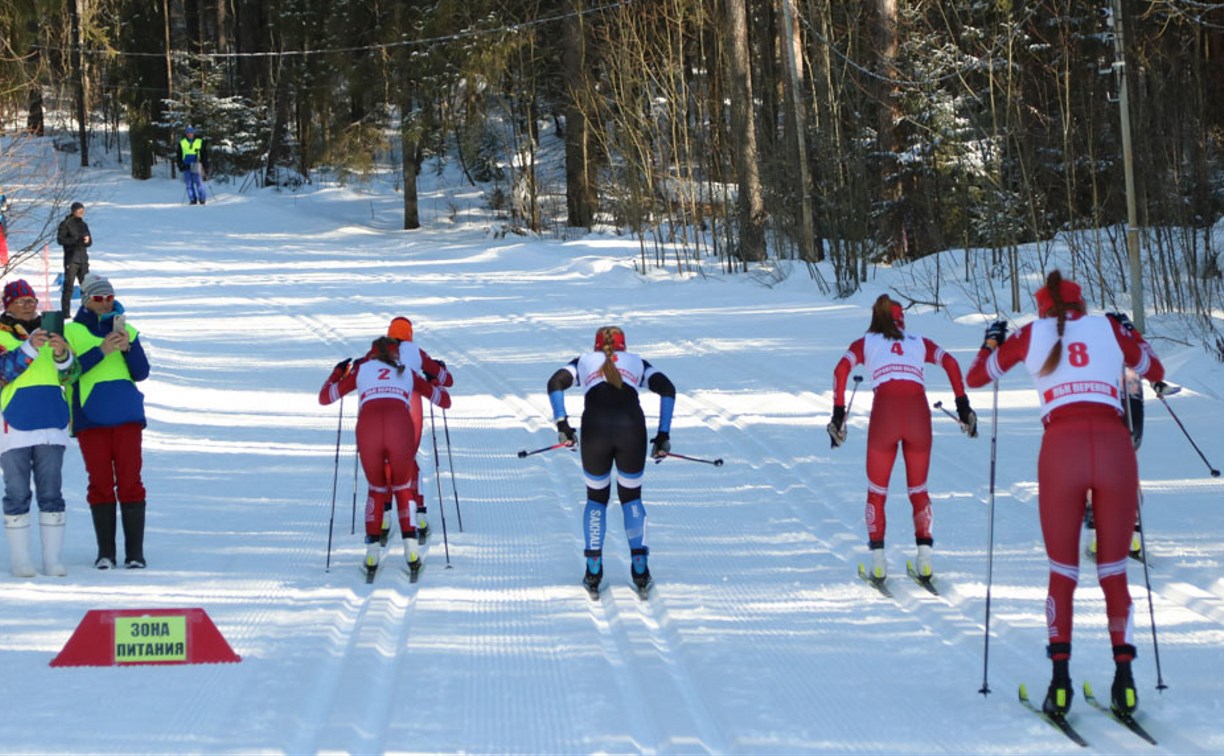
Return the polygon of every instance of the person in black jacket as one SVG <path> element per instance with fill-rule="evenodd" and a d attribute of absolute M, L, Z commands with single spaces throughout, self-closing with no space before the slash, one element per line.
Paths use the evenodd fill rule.
<path fill-rule="evenodd" d="M 61 308 L 66 322 L 71 319 L 71 304 L 73 291 L 77 283 L 82 283 L 89 270 L 88 248 L 93 244 L 90 229 L 84 220 L 85 208 L 81 202 L 72 202 L 70 214 L 59 225 L 57 233 L 57 242 L 64 248 L 64 269 Z"/>

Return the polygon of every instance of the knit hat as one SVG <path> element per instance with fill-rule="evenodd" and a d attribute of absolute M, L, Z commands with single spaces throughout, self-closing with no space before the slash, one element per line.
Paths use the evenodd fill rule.
<path fill-rule="evenodd" d="M 31 285 L 25 279 L 18 279 L 5 285 L 3 292 L 3 307 L 7 310 L 12 303 L 17 300 L 24 297 L 29 297 L 38 299 Z"/>
<path fill-rule="evenodd" d="M 1059 285 L 1059 300 L 1065 304 L 1083 304 L 1082 290 L 1078 284 L 1068 279 L 1062 279 Z M 1038 311 L 1038 315 L 1043 317 L 1054 309 L 1054 299 L 1047 286 L 1042 286 L 1035 294 Z"/>
<path fill-rule="evenodd" d="M 184 130 L 184 133 L 189 134 L 194 134 L 195 130 L 192 126 L 188 125 Z"/>
<path fill-rule="evenodd" d="M 80 209 L 84 209 L 84 205 L 81 202 L 77 201 L 71 204 L 70 209 L 71 212 L 75 212 Z"/>
<path fill-rule="evenodd" d="M 99 295 L 114 295 L 114 288 L 108 279 L 96 273 L 90 273 L 85 276 L 81 287 L 83 299 Z"/>
<path fill-rule="evenodd" d="M 413 325 L 409 319 L 401 316 L 395 318 L 390 322 L 387 333 L 387 337 L 401 341 L 412 341 L 413 337 Z"/>

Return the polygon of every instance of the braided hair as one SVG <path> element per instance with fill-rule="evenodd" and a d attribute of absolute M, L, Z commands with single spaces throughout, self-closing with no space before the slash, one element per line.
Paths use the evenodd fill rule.
<path fill-rule="evenodd" d="M 1078 312 L 1082 314 L 1086 311 L 1083 303 L 1079 301 L 1073 302 L 1066 302 L 1063 298 L 1063 286 L 1064 280 L 1060 271 L 1056 269 L 1050 272 L 1047 277 L 1045 289 L 1050 298 L 1051 306 L 1039 315 L 1044 317 L 1052 313 L 1057 319 L 1057 329 L 1058 339 L 1052 347 L 1038 374 L 1040 376 L 1048 375 L 1056 369 L 1061 359 L 1062 344 L 1068 312 Z"/>
<path fill-rule="evenodd" d="M 620 341 L 623 345 L 623 333 L 619 327 L 613 326 L 604 326 L 599 330 L 597 341 L 601 346 L 605 356 L 605 361 L 600 369 L 606 381 L 619 390 L 623 385 L 623 379 L 615 364 L 614 352 L 618 334 L 620 337 Z"/>
<path fill-rule="evenodd" d="M 373 359 L 384 363 L 392 367 L 396 368 L 397 375 L 402 374 L 406 368 L 399 360 L 399 341 L 393 338 L 383 336 L 377 339 L 372 342 L 372 352 Z"/>
<path fill-rule="evenodd" d="M 903 340 L 903 333 L 894 316 L 894 307 L 900 308 L 900 304 L 892 300 L 886 293 L 878 297 L 872 308 L 872 317 L 868 332 L 878 333 L 891 340 Z"/>

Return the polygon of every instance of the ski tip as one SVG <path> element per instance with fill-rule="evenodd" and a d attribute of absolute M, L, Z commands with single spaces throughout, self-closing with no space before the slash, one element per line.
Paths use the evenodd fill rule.
<path fill-rule="evenodd" d="M 858 566 L 858 573 L 862 578 L 867 579 L 867 572 L 864 565 L 861 562 Z"/>
<path fill-rule="evenodd" d="M 912 562 L 912 560 L 907 560 L 906 563 L 907 572 L 909 572 L 916 575 L 917 574 Z"/>
<path fill-rule="evenodd" d="M 1083 684 L 1083 689 L 1084 695 L 1086 699 L 1093 699 L 1094 697 L 1092 687 L 1090 682 L 1086 681 Z"/>
<path fill-rule="evenodd" d="M 1018 694 L 1019 700 L 1023 702 L 1027 702 L 1029 700 L 1026 686 L 1023 682 L 1019 685 Z"/>

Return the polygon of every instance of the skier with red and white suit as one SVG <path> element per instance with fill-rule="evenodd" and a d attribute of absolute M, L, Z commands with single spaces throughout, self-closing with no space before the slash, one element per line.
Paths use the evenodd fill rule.
<path fill-rule="evenodd" d="M 400 316 L 391 320 L 386 335 L 400 343 L 401 354 L 406 364 L 410 361 L 416 364 L 419 360 L 419 366 L 412 368 L 435 386 L 449 387 L 453 386 L 453 377 L 442 360 L 435 360 L 424 350 L 414 343 L 414 328 L 410 319 Z M 416 525 L 420 542 L 424 542 L 429 531 L 420 466 L 415 452 L 410 462 L 411 466 L 410 478 L 413 482 L 417 516 Z M 418 451 L 423 430 L 423 408 L 420 393 L 414 393 L 411 402 L 411 412 L 414 425 L 414 438 L 413 449 Z M 382 528 L 382 543 L 386 542 L 391 526 L 390 511 L 391 505 L 388 500 Z"/>
<path fill-rule="evenodd" d="M 929 580 L 933 574 L 931 562 L 933 518 L 927 484 L 932 444 L 932 427 L 925 389 L 925 363 L 940 365 L 949 378 L 961 427 L 970 437 L 977 437 L 977 420 L 965 392 L 961 370 L 956 359 L 931 340 L 906 331 L 901 305 L 883 294 L 874 302 L 868 334 L 852 343 L 834 369 L 834 412 L 827 429 L 835 448 L 845 442 L 845 389 L 848 376 L 856 365 L 863 364 L 870 379 L 874 395 L 868 434 L 866 466 L 868 490 L 865 514 L 872 563 L 869 578 L 881 582 L 887 574 L 884 546 L 886 526 L 885 505 L 890 477 L 899 445 L 904 458 L 917 549 L 915 571 L 920 579 Z"/>
<path fill-rule="evenodd" d="M 1123 417 L 1123 370 L 1128 367 L 1149 380 L 1159 396 L 1165 389 L 1164 368 L 1142 336 L 1127 327 L 1126 317 L 1088 315 L 1080 286 L 1054 270 L 1035 294 L 1039 318 L 1007 337 L 1007 324 L 1001 320 L 988 327 L 984 342 L 966 377 L 970 386 L 977 387 L 999 379 L 1010 369 L 1022 363 L 1032 376 L 1040 401 L 1044 431 L 1038 461 L 1039 513 L 1049 564 L 1046 612 L 1049 642 L 1047 653 L 1053 664 L 1052 680 L 1042 708 L 1052 714 L 1066 714 L 1073 698 L 1069 674 L 1074 592 L 1078 583 L 1081 527 L 1088 495 L 1092 497 L 1098 541 L 1097 574 L 1105 599 L 1105 609 L 1116 668 L 1111 694 L 1113 708 L 1127 715 L 1138 705 L 1131 667 L 1136 651 L 1133 640 L 1133 609 L 1127 581 L 1128 551 L 1137 514 L 1139 477 L 1133 441 Z"/>
<path fill-rule="evenodd" d="M 358 454 L 368 485 L 365 518 L 367 553 L 364 567 L 371 575 L 378 567 L 384 502 L 394 497 L 404 542 L 404 554 L 410 570 L 415 574 L 421 565 L 416 536 L 414 486 L 410 464 L 416 453 L 415 443 L 420 439 L 411 414 L 412 396 L 417 393 L 428 396 L 433 404 L 446 409 L 451 405 L 451 397 L 443 388 L 433 385 L 414 370 L 419 363 L 413 350 L 401 351 L 399 342 L 392 338 L 382 337 L 374 341 L 370 353 L 357 361 L 344 360 L 337 364 L 319 392 L 319 404 L 327 405 L 354 391 L 360 396 L 356 433 Z"/>

